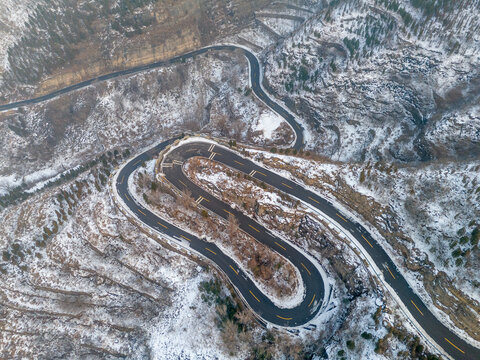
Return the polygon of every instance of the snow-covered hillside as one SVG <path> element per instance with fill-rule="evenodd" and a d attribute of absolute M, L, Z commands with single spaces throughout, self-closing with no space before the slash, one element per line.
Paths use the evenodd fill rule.
<path fill-rule="evenodd" d="M 407 162 L 454 158 L 477 158 L 480 154 L 480 111 L 478 106 L 480 93 L 479 1 L 463 1 L 460 12 L 449 8 L 436 10 L 433 15 L 424 15 L 423 10 L 413 7 L 414 1 L 404 1 L 400 3 L 389 1 L 354 0 L 350 1 L 335 1 L 280 44 L 268 55 L 266 74 L 270 88 L 281 97 L 290 98 L 289 103 L 316 131 L 317 137 L 307 146 L 333 159 L 345 161 L 382 160 Z"/>
<path fill-rule="evenodd" d="M 480 11 L 479 0 L 440 1 L 400 0 L 193 1 L 110 0 L 1 1 L 0 6 L 0 84 L 2 103 L 59 87 L 117 69 L 150 62 L 216 42 L 242 44 L 258 55 L 265 70 L 264 87 L 297 114 L 307 128 L 308 160 L 266 153 L 261 161 L 275 169 L 292 170 L 295 178 L 329 196 L 350 215 L 365 220 L 422 297 L 449 326 L 465 330 L 478 340 L 480 204 Z M 211 52 L 196 59 L 100 83 L 44 103 L 0 113 L 0 269 L 1 321 L 0 358 L 84 357 L 89 358 L 221 359 L 322 357 L 345 359 L 423 358 L 427 353 L 389 301 L 377 290 L 356 254 L 323 224 L 307 214 L 285 230 L 299 246 L 314 254 L 335 281 L 328 321 L 314 332 L 305 331 L 300 337 L 257 327 L 248 313 L 237 308 L 239 318 L 227 318 L 234 300 L 228 288 L 216 281 L 212 271 L 161 246 L 132 226 L 112 203 L 105 182 L 115 167 L 143 147 L 189 130 L 269 148 L 284 146 L 293 136 L 290 128 L 253 95 L 248 85 L 248 64 L 241 54 Z M 39 4 L 46 5 L 28 19 Z M 93 37 L 85 37 L 87 23 Z"/>

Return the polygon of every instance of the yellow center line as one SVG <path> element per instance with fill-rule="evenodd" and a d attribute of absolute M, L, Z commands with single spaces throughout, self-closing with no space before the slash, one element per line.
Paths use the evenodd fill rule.
<path fill-rule="evenodd" d="M 294 189 L 292 187 L 282 182 L 281 184 L 290 189 Z"/>
<path fill-rule="evenodd" d="M 138 161 L 134 163 L 134 167 L 135 166 L 141 162 L 141 160 L 138 160 Z"/>
<path fill-rule="evenodd" d="M 412 299 L 411 301 L 412 303 L 422 316 L 424 316 L 424 315 L 413 301 Z"/>
<path fill-rule="evenodd" d="M 302 267 L 307 271 L 310 276 L 311 274 L 307 267 L 302 263 L 301 262 Z"/>
<path fill-rule="evenodd" d="M 178 181 L 186 187 L 188 186 L 181 180 Z"/>
<path fill-rule="evenodd" d="M 244 166 L 244 164 L 238 161 L 234 160 L 234 162 L 240 165 Z"/>
<path fill-rule="evenodd" d="M 275 242 L 275 244 L 284 250 L 286 250 L 286 248 L 281 245 L 277 242 Z"/>
<path fill-rule="evenodd" d="M 208 202 L 209 202 L 209 200 L 200 195 L 198 199 L 195 201 L 199 204 L 204 200 Z"/>
<path fill-rule="evenodd" d="M 318 201 L 313 198 L 309 196 L 308 198 L 313 201 L 319 204 L 320 204 Z"/>
<path fill-rule="evenodd" d="M 285 320 L 290 320 L 293 318 L 287 318 L 277 315 L 275 315 L 279 318 Z"/>
<path fill-rule="evenodd" d="M 180 236 L 188 241 L 190 241 L 192 240 L 188 238 L 183 235 L 180 235 Z"/>
<path fill-rule="evenodd" d="M 348 222 L 346 219 L 337 213 L 336 215 L 342 219 L 346 222 Z"/>
<path fill-rule="evenodd" d="M 250 227 L 256 231 L 259 232 L 261 231 L 257 229 L 251 225 L 248 226 Z"/>
<path fill-rule="evenodd" d="M 229 211 L 225 209 L 223 209 L 223 210 L 233 216 L 233 214 Z"/>
<path fill-rule="evenodd" d="M 387 269 L 390 274 L 393 278 L 394 279 L 396 279 L 392 272 L 390 270 L 388 266 L 386 266 Z"/>
<path fill-rule="evenodd" d="M 459 348 L 446 338 L 444 338 L 447 342 L 458 350 L 463 354 L 465 354 L 465 352 Z"/>
<path fill-rule="evenodd" d="M 145 216 L 147 215 L 142 211 L 143 210 L 138 209 L 139 212 Z"/>
<path fill-rule="evenodd" d="M 130 199 L 126 193 L 125 196 L 127 199 L 128 200 L 130 201 Z"/>
<path fill-rule="evenodd" d="M 251 290 L 249 290 L 250 294 L 259 302 L 261 301 L 255 296 Z"/>
<path fill-rule="evenodd" d="M 256 173 L 258 173 L 266 177 L 267 175 L 259 171 L 256 171 Z"/>
<path fill-rule="evenodd" d="M 372 244 L 368 241 L 364 235 L 362 235 L 363 238 L 370 246 L 371 247 L 373 248 Z"/>
<path fill-rule="evenodd" d="M 237 270 L 234 269 L 232 265 L 229 265 L 232 270 L 236 273 L 237 276 L 238 274 Z"/>
<path fill-rule="evenodd" d="M 316 295 L 314 294 L 312 299 L 308 306 L 309 308 L 311 306 L 314 300 Z"/>
<path fill-rule="evenodd" d="M 157 223 L 167 229 L 168 227 L 163 224 L 159 222 L 157 222 Z"/>
<path fill-rule="evenodd" d="M 125 176 L 122 176 L 121 183 L 123 183 L 124 179 Z"/>
<path fill-rule="evenodd" d="M 217 255 L 214 251 L 208 248 L 204 248 L 215 255 Z"/>

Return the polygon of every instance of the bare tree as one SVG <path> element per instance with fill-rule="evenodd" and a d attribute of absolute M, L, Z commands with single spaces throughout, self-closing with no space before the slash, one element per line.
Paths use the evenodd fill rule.
<path fill-rule="evenodd" d="M 215 125 L 219 132 L 221 136 L 228 136 L 228 125 L 227 127 L 228 122 L 228 118 L 227 116 L 222 114 L 219 114 L 215 116 L 216 122 L 215 120 Z"/>
<path fill-rule="evenodd" d="M 221 304 L 216 306 L 216 311 L 220 318 L 221 319 L 222 319 L 226 316 L 227 312 L 227 309 L 225 304 Z"/>
<path fill-rule="evenodd" d="M 151 180 L 148 174 L 147 174 L 143 172 L 139 172 L 138 175 L 138 184 L 140 188 L 145 189 L 151 186 Z"/>
<path fill-rule="evenodd" d="M 223 326 L 222 337 L 223 342 L 230 353 L 234 353 L 237 350 L 238 346 L 238 326 L 231 320 L 226 320 Z"/>
<path fill-rule="evenodd" d="M 279 335 L 276 341 L 278 345 L 278 349 L 281 354 L 285 355 L 287 359 L 298 360 L 302 358 L 302 351 L 303 347 L 301 342 L 297 339 L 293 340 L 292 338 L 287 335 Z"/>
<path fill-rule="evenodd" d="M 190 209 L 193 202 L 191 191 L 188 189 L 186 189 L 182 191 L 180 195 L 177 196 L 176 200 L 176 204 L 178 207 L 182 207 L 188 210 L 189 209 Z"/>
<path fill-rule="evenodd" d="M 255 319 L 252 313 L 249 309 L 245 308 L 243 310 L 235 314 L 235 318 L 242 324 L 246 326 L 251 326 L 255 323 Z"/>
<path fill-rule="evenodd" d="M 228 232 L 230 239 L 236 238 L 235 237 L 239 227 L 238 222 L 236 218 L 233 214 L 230 213 L 228 217 Z"/>

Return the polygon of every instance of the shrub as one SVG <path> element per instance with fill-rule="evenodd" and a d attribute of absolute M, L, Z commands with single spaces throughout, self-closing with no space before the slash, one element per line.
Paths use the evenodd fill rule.
<path fill-rule="evenodd" d="M 459 240 L 459 242 L 460 244 L 464 244 L 468 242 L 469 241 L 469 237 L 467 236 L 462 236 Z"/>
<path fill-rule="evenodd" d="M 353 56 L 358 49 L 359 47 L 359 40 L 357 39 L 351 38 L 353 39 L 348 39 L 346 36 L 343 40 L 343 41 L 345 45 L 348 49 L 350 53 L 351 56 Z"/>
<path fill-rule="evenodd" d="M 360 174 L 360 178 L 359 179 L 360 183 L 363 183 L 365 180 L 365 174 L 363 169 Z"/>
<path fill-rule="evenodd" d="M 9 261 L 11 257 L 10 253 L 7 251 L 3 251 L 2 256 L 3 261 Z"/>
<path fill-rule="evenodd" d="M 372 316 L 374 320 L 376 325 L 380 324 L 379 323 L 382 309 L 381 307 L 378 307 L 376 311 Z"/>
<path fill-rule="evenodd" d="M 290 93 L 293 92 L 294 86 L 293 81 L 288 81 L 290 82 L 285 82 L 285 87 L 286 91 Z"/>
<path fill-rule="evenodd" d="M 480 238 L 480 230 L 478 226 L 472 231 L 472 232 L 470 241 L 473 246 L 477 246 L 479 242 Z"/>
<path fill-rule="evenodd" d="M 388 344 L 385 338 L 382 338 L 377 341 L 374 351 L 378 354 L 384 354 L 387 349 Z"/>
<path fill-rule="evenodd" d="M 461 255 L 461 250 L 462 249 L 459 248 L 455 249 L 452 253 L 452 257 L 457 257 Z"/>
<path fill-rule="evenodd" d="M 201 212 L 202 217 L 206 218 L 208 217 L 208 213 L 207 210 L 203 209 Z"/>
<path fill-rule="evenodd" d="M 304 65 L 300 66 L 298 78 L 299 78 L 299 80 L 304 82 L 309 79 L 309 74 L 308 70 Z"/>
<path fill-rule="evenodd" d="M 369 333 L 365 332 L 364 332 L 361 334 L 362 338 L 363 338 L 367 340 L 369 340 L 373 338 L 373 335 Z"/>
<path fill-rule="evenodd" d="M 349 350 L 353 350 L 355 348 L 355 344 L 353 340 L 347 340 L 346 343 L 347 347 Z"/>
<path fill-rule="evenodd" d="M 332 60 L 330 64 L 330 66 L 333 72 L 336 72 L 337 71 L 337 67 L 334 61 Z"/>

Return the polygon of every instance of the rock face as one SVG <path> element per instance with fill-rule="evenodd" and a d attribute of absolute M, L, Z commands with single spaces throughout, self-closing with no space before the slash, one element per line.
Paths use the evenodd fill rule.
<path fill-rule="evenodd" d="M 306 241 L 311 243 L 311 245 L 320 258 L 327 259 L 330 265 L 346 288 L 349 297 L 355 298 L 360 296 L 373 288 L 372 284 L 367 277 L 363 278 L 358 274 L 365 270 L 359 268 L 361 265 L 354 263 L 350 263 L 348 257 L 344 254 L 345 250 L 345 245 L 326 236 L 322 231 L 318 224 L 306 215 L 301 221 L 298 232 Z"/>
<path fill-rule="evenodd" d="M 56 0 L 52 2 L 39 3 L 32 12 L 20 38 L 10 44 L 6 55 L 4 68 L 0 71 L 3 77 L 0 95 L 0 101 L 4 102 L 34 94 L 40 94 L 109 72 L 168 58 L 211 43 L 220 36 L 231 34 L 253 21 L 255 11 L 271 2 L 267 0 L 256 1 L 232 0 L 227 1 L 211 0 L 192 1 L 188 0 L 173 1 L 169 0 L 139 0 L 103 1 L 100 5 L 90 1 L 64 0 Z M 45 34 L 41 38 L 38 33 Z"/>

